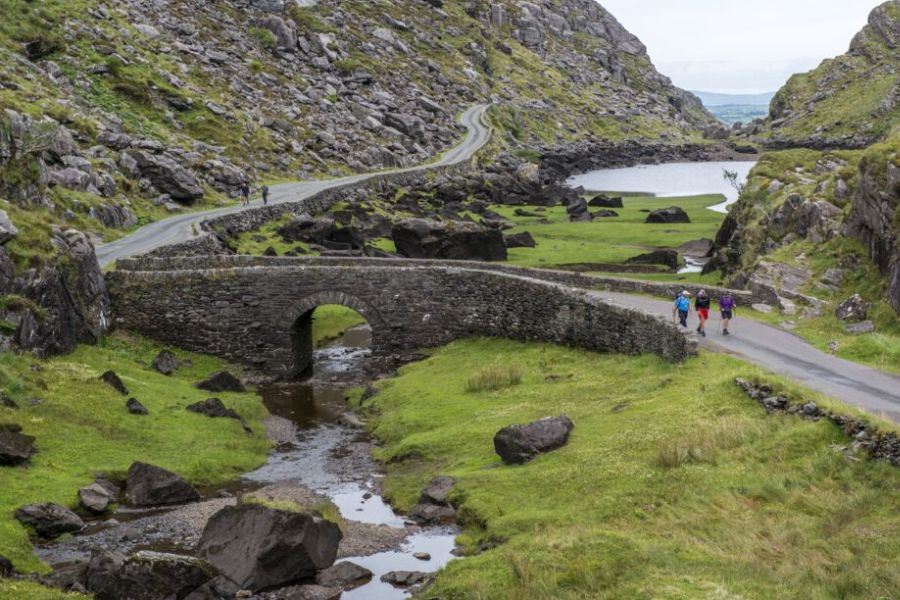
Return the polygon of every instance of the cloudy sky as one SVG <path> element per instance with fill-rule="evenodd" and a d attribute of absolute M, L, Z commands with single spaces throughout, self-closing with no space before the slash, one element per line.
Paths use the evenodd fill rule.
<path fill-rule="evenodd" d="M 777 90 L 792 73 L 810 70 L 823 60 L 845 52 L 852 38 L 865 24 L 870 10 L 879 4 L 880 0 L 599 0 L 622 24 L 645 43 L 657 68 L 682 88 L 727 93 L 753 93 Z"/>

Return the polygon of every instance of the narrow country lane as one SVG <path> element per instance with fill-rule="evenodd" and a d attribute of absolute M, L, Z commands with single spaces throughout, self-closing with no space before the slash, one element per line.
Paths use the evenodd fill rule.
<path fill-rule="evenodd" d="M 738 311 L 731 328 L 733 335 L 726 337 L 720 334 L 719 314 L 712 310 L 708 328 L 708 337 L 702 338 L 701 347 L 712 351 L 729 353 L 839 400 L 895 422 L 900 422 L 900 377 L 824 353 L 792 333 L 749 319 L 741 318 L 741 312 L 753 309 L 745 308 Z M 636 307 L 668 318 L 672 316 L 672 304 L 668 301 L 611 292 L 601 293 L 624 306 Z M 691 327 L 697 327 L 696 315 L 691 315 Z"/>
<path fill-rule="evenodd" d="M 468 160 L 490 140 L 490 129 L 482 120 L 488 105 L 476 105 L 465 111 L 459 121 L 468 129 L 465 138 L 457 145 L 447 151 L 435 161 L 403 169 L 362 174 L 326 180 L 287 183 L 270 186 L 270 204 L 276 204 L 299 201 L 325 190 L 349 184 L 362 182 L 387 172 L 416 172 L 458 164 Z M 104 268 L 116 260 L 146 253 L 162 246 L 188 241 L 195 236 L 203 221 L 220 216 L 237 213 L 262 206 L 262 200 L 255 200 L 248 206 L 238 205 L 174 216 L 144 226 L 124 238 L 97 247 L 96 252 L 100 266 Z"/>

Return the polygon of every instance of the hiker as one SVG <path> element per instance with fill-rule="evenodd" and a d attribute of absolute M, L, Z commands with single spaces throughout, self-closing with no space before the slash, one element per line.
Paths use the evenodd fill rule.
<path fill-rule="evenodd" d="M 673 309 L 673 323 L 676 313 L 677 313 L 682 327 L 687 328 L 687 321 L 690 309 L 690 293 L 686 290 L 676 297 L 675 303 Z"/>
<path fill-rule="evenodd" d="M 269 187 L 265 184 L 262 189 L 262 195 L 263 205 L 267 205 L 268 201 L 269 191 Z"/>
<path fill-rule="evenodd" d="M 698 315 L 700 323 L 697 329 L 697 333 L 706 338 L 705 324 L 709 317 L 710 303 L 710 299 L 705 290 L 700 290 L 695 301 L 695 309 Z"/>
<path fill-rule="evenodd" d="M 248 184 L 244 183 L 241 189 L 242 199 L 242 203 L 245 207 L 249 205 L 249 201 L 250 189 Z"/>
<path fill-rule="evenodd" d="M 723 296 L 719 300 L 719 305 L 721 314 L 723 331 L 723 335 L 730 335 L 729 328 L 729 324 L 733 317 L 736 305 L 735 301 L 730 291 L 726 291 Z"/>

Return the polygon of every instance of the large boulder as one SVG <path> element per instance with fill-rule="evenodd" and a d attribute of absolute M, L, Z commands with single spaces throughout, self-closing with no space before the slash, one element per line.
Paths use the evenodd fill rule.
<path fill-rule="evenodd" d="M 571 222 L 588 222 L 592 220 L 592 217 L 589 211 L 588 203 L 584 199 L 580 197 L 570 202 L 566 206 L 566 211 Z"/>
<path fill-rule="evenodd" d="M 303 242 L 307 242 L 320 244 L 327 240 L 331 239 L 335 231 L 335 220 L 328 218 L 314 218 L 307 215 L 301 215 L 292 219 L 286 224 L 280 227 L 277 231 L 284 241 L 290 243 Z"/>
<path fill-rule="evenodd" d="M 395 113 L 387 113 L 384 117 L 384 124 L 397 130 L 409 137 L 420 141 L 425 139 L 426 131 L 425 123 L 421 118 L 414 115 Z"/>
<path fill-rule="evenodd" d="M 638 255 L 625 260 L 626 264 L 651 265 L 662 265 L 674 270 L 678 269 L 679 263 L 678 251 L 667 249 L 662 249 Z"/>
<path fill-rule="evenodd" d="M 25 525 L 32 527 L 39 537 L 47 539 L 52 539 L 64 534 L 77 532 L 84 528 L 84 523 L 79 516 L 67 508 L 58 504 L 50 503 L 28 505 L 21 507 L 15 511 L 15 518 Z"/>
<path fill-rule="evenodd" d="M 242 383 L 237 377 L 226 371 L 219 371 L 214 373 L 207 378 L 196 385 L 197 388 L 207 391 L 219 393 L 224 392 L 245 392 L 246 389 Z"/>
<path fill-rule="evenodd" d="M 275 16 L 268 16 L 257 21 L 257 26 L 271 32 L 275 37 L 277 41 L 277 47 L 282 50 L 291 51 L 295 50 L 298 42 L 296 29 L 292 20 L 286 21 L 279 17 Z"/>
<path fill-rule="evenodd" d="M 102 550 L 92 555 L 84 575 L 84 586 L 98 600 L 174 600 L 183 599 L 215 577 L 216 571 L 202 560 L 187 556 L 145 551 L 141 551 L 127 557 L 119 552 Z"/>
<path fill-rule="evenodd" d="M 23 463 L 28 460 L 33 452 L 34 437 L 22 434 L 19 427 L 0 425 L 0 465 L 15 465 Z"/>
<path fill-rule="evenodd" d="M 591 199 L 588 203 L 590 207 L 611 208 L 624 208 L 623 199 L 620 197 L 611 198 L 603 195 L 598 195 Z"/>
<path fill-rule="evenodd" d="M 502 234 L 499 230 L 487 228 L 477 224 L 457 221 L 451 222 L 441 222 L 423 219 L 408 219 L 395 224 L 392 229 L 391 235 L 399 254 L 407 258 L 426 259 L 501 261 L 507 260 L 507 250 Z"/>
<path fill-rule="evenodd" d="M 185 503 L 199 500 L 200 496 L 193 487 L 180 476 L 172 472 L 153 465 L 140 462 L 134 462 L 129 469 L 126 484 L 126 501 L 132 506 L 155 506 Z"/>
<path fill-rule="evenodd" d="M 686 212 L 681 208 L 676 206 L 655 210 L 648 214 L 645 220 L 646 223 L 691 223 L 690 219 Z"/>
<path fill-rule="evenodd" d="M 256 504 L 243 504 L 223 508 L 209 519 L 198 545 L 198 553 L 239 586 L 253 591 L 286 585 L 315 576 L 317 572 L 334 564 L 342 534 L 337 525 L 310 513 L 278 510 Z"/>
<path fill-rule="evenodd" d="M 539 454 L 559 448 L 565 445 L 575 424 L 565 415 L 556 417 L 549 417 L 524 425 L 513 425 L 505 427 L 496 433 L 494 440 L 495 451 L 506 464 L 521 464 L 530 460 Z"/>
<path fill-rule="evenodd" d="M 153 154 L 139 150 L 135 150 L 128 153 L 136 162 L 142 176 L 147 178 L 159 192 L 169 195 L 172 199 L 182 202 L 191 203 L 204 197 L 204 192 L 197 179 L 191 171 L 180 165 L 170 154 Z"/>

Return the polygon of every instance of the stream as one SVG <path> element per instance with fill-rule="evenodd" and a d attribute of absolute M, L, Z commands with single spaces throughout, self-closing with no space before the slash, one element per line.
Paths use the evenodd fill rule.
<path fill-rule="evenodd" d="M 266 421 L 266 432 L 276 445 L 263 466 L 244 475 L 240 480 L 213 490 L 201 490 L 204 499 L 196 503 L 163 509 L 139 510 L 122 507 L 114 514 L 89 523 L 87 529 L 74 537 L 37 546 L 37 551 L 42 560 L 57 568 L 88 558 L 93 548 L 113 549 L 128 553 L 143 549 L 191 555 L 207 519 L 224 506 L 235 503 L 238 496 L 251 495 L 278 501 L 295 501 L 310 507 L 327 500 L 338 508 L 342 517 L 344 537 L 339 549 L 337 562 L 348 560 L 374 572 L 370 583 L 341 594 L 342 600 L 393 600 L 409 597 L 410 592 L 379 581 L 382 574 L 398 570 L 435 572 L 454 558 L 456 527 L 417 527 L 398 515 L 379 493 L 383 470 L 370 456 L 374 441 L 362 428 L 344 399 L 347 388 L 366 384 L 363 366 L 369 355 L 370 330 L 366 326 L 349 329 L 336 345 L 316 351 L 313 376 L 300 383 L 264 385 L 258 389 L 270 414 Z M 413 555 L 430 554 L 428 561 Z"/>

